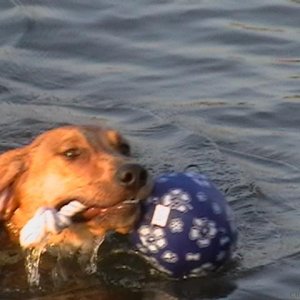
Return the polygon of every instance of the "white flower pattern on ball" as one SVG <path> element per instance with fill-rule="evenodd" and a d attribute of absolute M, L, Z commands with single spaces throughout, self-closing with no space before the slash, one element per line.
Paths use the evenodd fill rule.
<path fill-rule="evenodd" d="M 189 194 L 180 189 L 173 189 L 168 193 L 163 196 L 161 201 L 163 205 L 171 208 L 180 212 L 185 213 L 192 209 L 193 208 L 190 203 L 191 199 Z"/>
<path fill-rule="evenodd" d="M 194 218 L 193 221 L 193 225 L 190 230 L 189 235 L 190 240 L 196 240 L 196 244 L 201 248 L 208 247 L 210 244 L 211 239 L 212 239 L 216 236 L 217 232 L 216 223 L 205 218 Z"/>
<path fill-rule="evenodd" d="M 210 187 L 211 185 L 206 176 L 202 174 L 198 174 L 193 172 L 189 172 L 185 175 L 190 178 L 197 184 L 201 187 Z"/>
<path fill-rule="evenodd" d="M 165 251 L 162 255 L 161 258 L 165 261 L 169 263 L 176 263 L 179 259 L 176 253 L 173 252 L 168 250 L 169 251 Z"/>
<path fill-rule="evenodd" d="M 185 257 L 186 261 L 199 261 L 201 258 L 201 254 L 199 253 L 193 253 L 189 252 L 187 253 L 186 253 Z"/>
<path fill-rule="evenodd" d="M 139 230 L 140 237 L 142 245 L 146 247 L 150 252 L 155 253 L 156 253 L 161 249 L 165 248 L 167 245 L 167 239 L 166 241 L 164 230 L 160 228 L 151 226 L 143 225 Z"/>
<path fill-rule="evenodd" d="M 202 192 L 198 192 L 196 196 L 199 201 L 200 202 L 204 202 L 208 200 L 208 198 L 206 194 Z"/>
<path fill-rule="evenodd" d="M 210 187 L 211 185 L 208 181 L 201 179 L 197 178 L 193 178 L 193 181 L 201 187 Z"/>
<path fill-rule="evenodd" d="M 222 213 L 222 209 L 218 203 L 216 202 L 212 202 L 212 209 L 214 213 L 214 214 L 218 215 Z"/>
<path fill-rule="evenodd" d="M 169 228 L 171 233 L 179 233 L 183 231 L 184 229 L 184 222 L 179 218 L 175 218 L 170 221 Z"/>

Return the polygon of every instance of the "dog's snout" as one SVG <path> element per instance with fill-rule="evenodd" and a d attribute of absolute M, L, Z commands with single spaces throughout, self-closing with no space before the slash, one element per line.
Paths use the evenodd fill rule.
<path fill-rule="evenodd" d="M 139 188 L 144 186 L 147 182 L 148 177 L 148 173 L 146 169 L 140 165 L 132 163 L 128 163 L 123 165 L 117 170 L 117 179 L 120 184 L 124 186 L 129 188 L 134 187 Z"/>

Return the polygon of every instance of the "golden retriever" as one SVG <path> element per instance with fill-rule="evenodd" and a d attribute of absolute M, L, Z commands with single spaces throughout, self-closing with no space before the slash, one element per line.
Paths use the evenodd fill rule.
<path fill-rule="evenodd" d="M 48 207 L 58 209 L 73 200 L 79 201 L 86 206 L 85 210 L 74 217 L 71 225 L 58 234 L 47 237 L 47 246 L 54 246 L 69 252 L 80 250 L 92 251 L 94 238 L 104 236 L 107 231 L 112 230 L 122 233 L 127 233 L 132 229 L 139 215 L 139 203 L 135 201 L 127 201 L 133 199 L 145 199 L 151 191 L 151 180 L 145 168 L 135 162 L 130 156 L 130 147 L 128 143 L 117 131 L 95 126 L 73 126 L 69 125 L 47 131 L 40 135 L 29 145 L 16 149 L 8 151 L 0 155 L 0 218 L 6 230 L 11 241 L 18 243 L 20 231 L 40 207 Z"/>

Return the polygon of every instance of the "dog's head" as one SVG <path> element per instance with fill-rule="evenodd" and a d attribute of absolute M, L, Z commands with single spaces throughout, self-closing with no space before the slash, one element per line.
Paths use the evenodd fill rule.
<path fill-rule="evenodd" d="M 48 242 L 52 244 L 62 243 L 77 247 L 84 247 L 93 237 L 104 235 L 106 231 L 111 230 L 126 233 L 131 230 L 139 214 L 139 206 L 138 201 L 147 197 L 151 190 L 151 181 L 146 170 L 130 158 L 130 145 L 117 131 L 97 127 L 85 126 L 67 126 L 48 131 L 37 137 L 30 145 L 3 153 L 0 157 L 0 217 L 7 226 L 10 234 L 18 238 L 19 232 L 23 227 L 34 215 L 39 208 L 44 207 L 59 209 L 73 200 L 79 201 L 87 207 L 84 211 L 74 216 L 72 225 L 56 236 L 51 236 Z"/>

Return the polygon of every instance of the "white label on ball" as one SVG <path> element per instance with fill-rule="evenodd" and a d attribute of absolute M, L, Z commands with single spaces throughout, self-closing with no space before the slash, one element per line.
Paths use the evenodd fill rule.
<path fill-rule="evenodd" d="M 165 227 L 167 223 L 171 209 L 170 208 L 160 204 L 156 205 L 153 216 L 151 222 L 152 225 L 156 225 L 158 226 Z"/>

